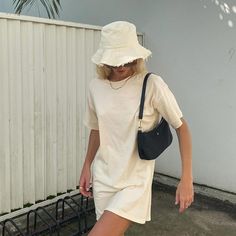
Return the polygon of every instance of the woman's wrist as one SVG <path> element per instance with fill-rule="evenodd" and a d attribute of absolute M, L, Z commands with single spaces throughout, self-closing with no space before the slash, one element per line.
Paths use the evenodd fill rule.
<path fill-rule="evenodd" d="M 181 182 L 184 182 L 187 183 L 185 182 L 189 183 L 193 183 L 193 179 L 192 175 L 182 175 L 181 178 Z"/>
<path fill-rule="evenodd" d="M 84 168 L 86 168 L 90 169 L 91 165 L 91 161 L 86 158 L 84 164 Z"/>

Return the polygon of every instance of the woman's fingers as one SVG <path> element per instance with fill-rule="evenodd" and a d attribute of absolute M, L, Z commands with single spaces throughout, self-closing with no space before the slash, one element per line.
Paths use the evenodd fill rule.
<path fill-rule="evenodd" d="M 80 191 L 80 192 L 83 196 L 88 197 L 92 197 L 92 193 L 91 192 L 89 188 L 89 190 L 85 189 L 83 189 L 85 188 L 81 186 L 79 187 Z"/>
<path fill-rule="evenodd" d="M 80 183 L 79 189 L 81 194 L 86 197 L 92 197 L 91 188 L 90 188 L 91 186 L 90 182 L 85 180 L 81 180 Z"/>
<path fill-rule="evenodd" d="M 179 196 L 179 188 L 177 188 L 175 200 L 175 205 L 179 204 L 180 201 Z"/>
<path fill-rule="evenodd" d="M 184 198 L 180 200 L 180 207 L 179 211 L 182 212 L 191 206 L 192 202 L 193 202 L 193 198 L 186 198 L 188 199 L 185 198 L 184 200 Z"/>
<path fill-rule="evenodd" d="M 175 204 L 179 204 L 179 212 L 181 213 L 189 207 L 192 203 L 194 199 L 194 192 L 192 186 L 187 185 L 183 185 L 180 183 L 177 188 L 176 193 L 176 197 Z"/>

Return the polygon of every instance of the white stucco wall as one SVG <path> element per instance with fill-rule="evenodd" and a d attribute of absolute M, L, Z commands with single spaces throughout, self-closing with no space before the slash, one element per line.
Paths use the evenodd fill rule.
<path fill-rule="evenodd" d="M 145 46 L 152 50 L 153 55 L 148 64 L 150 70 L 162 76 L 174 93 L 190 126 L 193 140 L 193 161 L 194 179 L 196 183 L 202 184 L 236 193 L 236 154 L 235 150 L 236 142 L 236 54 L 236 0 L 221 1 L 205 0 L 185 0 L 173 1 L 169 0 L 161 1 L 154 0 L 138 1 L 133 0 L 107 1 L 103 0 L 97 1 L 65 0 L 61 2 L 63 10 L 60 19 L 89 24 L 103 25 L 115 20 L 127 20 L 135 23 L 139 32 L 145 32 Z M 156 170 L 161 173 L 180 178 L 181 170 L 176 138 L 174 144 L 157 163 Z M 0 11 L 13 12 L 8 0 L 2 0 L 0 4 Z M 27 13 L 38 16 L 38 10 Z M 42 17 L 44 10 L 40 10 Z"/>

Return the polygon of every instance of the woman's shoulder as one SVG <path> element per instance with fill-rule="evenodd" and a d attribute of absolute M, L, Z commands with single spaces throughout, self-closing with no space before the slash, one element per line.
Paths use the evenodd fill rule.
<path fill-rule="evenodd" d="M 95 88 L 97 88 L 97 86 L 104 83 L 104 81 L 102 80 L 105 80 L 100 78 L 96 76 L 90 80 L 89 83 L 89 89 L 92 90 Z"/>
<path fill-rule="evenodd" d="M 148 78 L 150 86 L 150 87 L 156 89 L 163 89 L 168 87 L 168 86 L 164 80 L 160 75 L 153 73 L 151 73 L 149 80 Z"/>

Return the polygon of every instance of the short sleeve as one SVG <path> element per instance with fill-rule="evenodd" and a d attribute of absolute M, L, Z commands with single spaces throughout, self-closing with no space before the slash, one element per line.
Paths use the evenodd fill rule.
<path fill-rule="evenodd" d="M 153 92 L 152 103 L 154 107 L 167 122 L 175 129 L 179 128 L 182 124 L 181 117 L 182 119 L 183 115 L 175 98 L 173 94 L 167 85 L 160 76 L 155 76 L 153 79 Z"/>
<path fill-rule="evenodd" d="M 86 109 L 84 117 L 84 125 L 90 129 L 99 130 L 98 123 L 98 121 L 94 104 L 94 102 L 91 90 L 91 86 L 90 85 L 87 98 Z"/>

